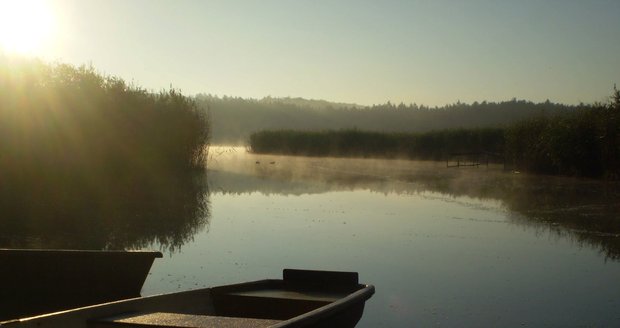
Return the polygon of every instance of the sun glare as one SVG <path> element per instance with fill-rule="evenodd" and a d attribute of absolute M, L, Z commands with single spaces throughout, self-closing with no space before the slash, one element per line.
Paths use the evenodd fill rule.
<path fill-rule="evenodd" d="M 45 1 L 29 0 L 0 0 L 0 50 L 11 53 L 16 53 L 24 55 L 38 55 L 49 38 L 51 34 L 53 26 L 52 12 Z"/>

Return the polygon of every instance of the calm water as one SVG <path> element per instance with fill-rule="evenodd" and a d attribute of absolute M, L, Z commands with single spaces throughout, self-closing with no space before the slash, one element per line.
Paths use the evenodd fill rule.
<path fill-rule="evenodd" d="M 541 177 L 505 172 L 499 167 L 447 169 L 444 163 L 400 161 L 304 158 L 252 155 L 239 148 L 215 148 L 211 150 L 208 173 L 169 187 L 175 192 L 148 194 L 136 205 L 115 207 L 109 220 L 115 227 L 99 231 L 87 225 L 47 233 L 39 230 L 1 222 L 0 242 L 7 246 L 31 247 L 38 246 L 61 247 L 80 245 L 87 248 L 162 248 L 166 256 L 156 261 L 143 289 L 145 295 L 280 276 L 282 268 L 299 268 L 358 271 L 362 282 L 374 284 L 378 291 L 367 304 L 360 327 L 480 327 L 484 326 L 531 327 L 619 327 L 620 323 L 620 191 L 619 185 L 588 180 Z"/>

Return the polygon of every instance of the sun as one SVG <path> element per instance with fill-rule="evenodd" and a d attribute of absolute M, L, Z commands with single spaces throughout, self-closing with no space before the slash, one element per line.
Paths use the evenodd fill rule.
<path fill-rule="evenodd" d="M 45 2 L 40 0 L 0 0 L 0 51 L 25 55 L 37 55 L 42 49 L 45 44 L 50 38 L 53 26 L 52 12 Z"/>

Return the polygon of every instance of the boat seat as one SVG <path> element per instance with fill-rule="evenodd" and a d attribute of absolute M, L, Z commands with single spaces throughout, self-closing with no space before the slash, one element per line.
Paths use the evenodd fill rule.
<path fill-rule="evenodd" d="M 194 315 L 177 313 L 159 312 L 152 312 L 150 313 L 138 313 L 121 315 L 103 318 L 89 322 L 89 327 L 96 328 L 112 327 L 135 328 L 169 328 L 176 327 L 209 328 L 213 327 L 224 328 L 251 327 L 268 327 L 276 324 L 280 322 L 279 320 L 261 319 L 232 317 L 201 315 Z"/>
<path fill-rule="evenodd" d="M 214 302 L 215 312 L 219 315 L 234 317 L 249 317 L 256 318 L 286 320 L 319 308 L 337 300 L 349 294 L 347 293 L 341 293 L 309 291 L 291 290 L 280 288 L 273 288 L 269 289 L 249 290 L 240 290 L 225 292 L 214 293 Z"/>

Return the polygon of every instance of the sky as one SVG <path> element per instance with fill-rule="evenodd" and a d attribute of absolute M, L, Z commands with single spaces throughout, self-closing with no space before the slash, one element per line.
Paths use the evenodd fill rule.
<path fill-rule="evenodd" d="M 189 95 L 204 93 L 252 98 L 273 97 L 299 97 L 369 105 L 390 101 L 438 106 L 454 102 L 499 101 L 515 98 L 538 102 L 548 100 L 570 104 L 606 101 L 620 77 L 620 0 L 470 0 L 466 1 L 314 0 L 193 1 L 133 0 L 40 0 L 29 3 L 26 10 L 16 11 L 13 0 L 0 0 L 0 16 L 5 52 L 20 35 L 36 44 L 23 54 L 52 62 L 93 65 L 102 74 L 117 76 L 153 91 L 174 87 Z"/>

